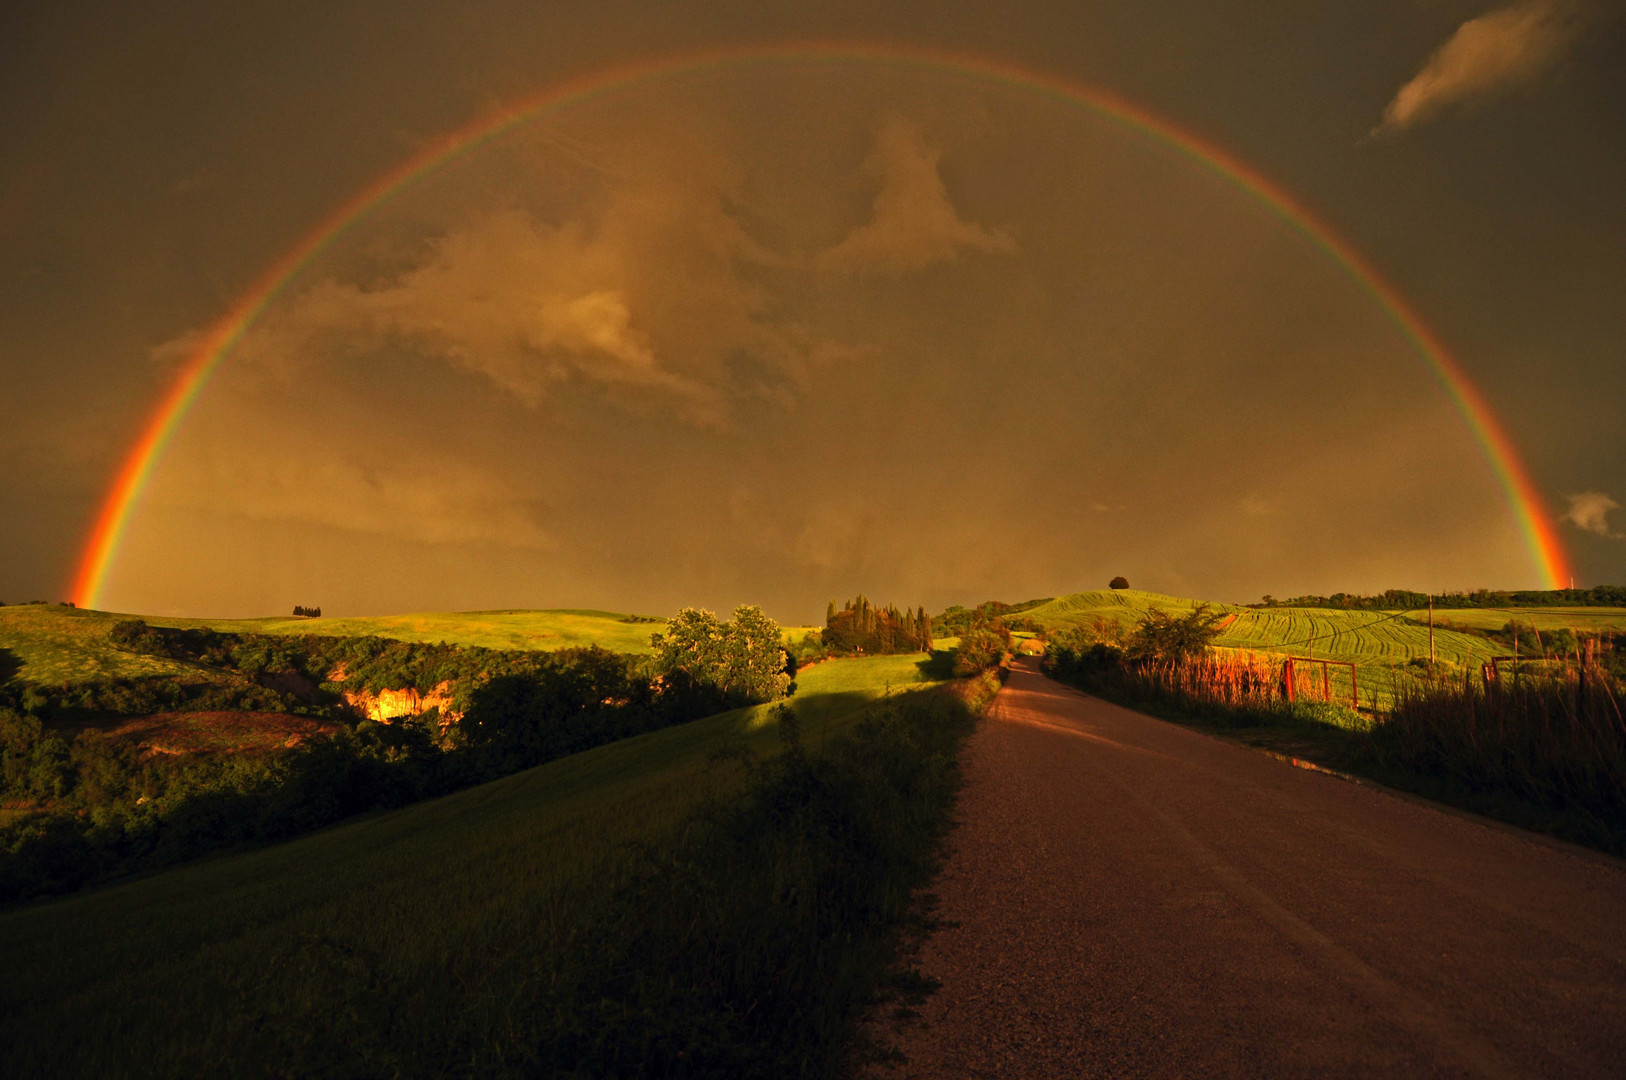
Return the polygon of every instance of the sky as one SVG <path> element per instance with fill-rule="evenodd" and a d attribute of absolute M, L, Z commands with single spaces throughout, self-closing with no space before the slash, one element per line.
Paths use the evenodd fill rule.
<path fill-rule="evenodd" d="M 1231 602 L 1308 592 L 1541 587 L 1544 578 L 1486 453 L 1415 345 L 1329 251 L 1253 193 L 1164 139 L 1021 81 L 877 55 L 929 48 L 1088 85 L 1162 118 L 1268 178 L 1348 240 L 1442 341 L 1510 435 L 1583 586 L 1626 579 L 1626 18 L 1604 0 L 1138 3 L 883 4 L 334 3 L 249 9 L 207 4 L 6 6 L 0 30 L 0 601 L 66 599 L 115 476 L 205 333 L 322 220 L 439 139 L 554 87 L 654 58 L 832 40 L 864 48 L 681 65 L 545 108 L 418 176 L 357 217 L 282 285 L 214 370 L 136 500 L 97 600 L 114 611 L 221 616 L 280 614 L 298 602 L 335 614 L 580 606 L 651 613 L 758 602 L 783 623 L 816 622 L 827 599 L 856 595 L 927 607 L 1089 590 L 1122 573 L 1137 587 Z"/>

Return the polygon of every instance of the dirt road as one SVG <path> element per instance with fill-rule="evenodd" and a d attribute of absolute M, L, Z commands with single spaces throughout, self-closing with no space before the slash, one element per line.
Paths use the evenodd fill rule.
<path fill-rule="evenodd" d="M 1293 767 L 1259 753 L 1086 697 L 1024 669 L 1014 673 L 968 748 L 967 780 L 949 864 L 938 886 L 943 917 L 960 925 L 940 930 L 925 946 L 922 966 L 944 984 L 896 1039 L 910 1060 L 895 1077 L 1345 1077 L 1626 1077 L 1626 871 L 1617 863 L 1589 858 L 1373 789 Z"/>

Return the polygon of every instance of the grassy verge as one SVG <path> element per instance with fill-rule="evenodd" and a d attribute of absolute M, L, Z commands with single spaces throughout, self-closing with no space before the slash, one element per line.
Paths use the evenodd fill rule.
<path fill-rule="evenodd" d="M 1440 686 L 1425 693 L 1401 694 L 1392 710 L 1371 715 L 1320 702 L 1283 703 L 1278 699 L 1222 701 L 1119 671 L 1074 672 L 1062 680 L 1107 700 L 1273 753 L 1376 782 L 1387 787 L 1615 855 L 1626 855 L 1626 740 L 1611 698 L 1599 691 L 1590 699 L 1599 718 L 1610 707 L 1613 723 L 1589 720 L 1580 725 L 1572 703 L 1575 687 L 1529 685 L 1519 696 Z"/>
<path fill-rule="evenodd" d="M 835 1073 L 855 1019 L 882 974 L 911 892 L 930 876 L 957 782 L 955 755 L 977 705 L 930 686 L 878 700 L 873 682 L 833 664 L 831 693 L 805 685 L 790 719 L 762 708 L 730 713 L 588 751 L 502 780 L 265 850 L 205 862 L 71 899 L 0 914 L 0 946 L 9 978 L 0 981 L 0 1072 L 7 1076 L 290 1075 L 642 1075 L 815 1076 Z M 896 686 L 920 678 L 917 658 L 878 658 L 905 670 L 869 673 Z"/>

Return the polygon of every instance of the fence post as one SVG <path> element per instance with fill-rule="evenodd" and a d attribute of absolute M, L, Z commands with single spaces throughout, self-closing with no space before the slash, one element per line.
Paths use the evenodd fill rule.
<path fill-rule="evenodd" d="M 1326 661 L 1322 661 L 1323 673 L 1323 682 L 1324 700 L 1331 703 L 1330 675 L 1330 663 Z"/>
<path fill-rule="evenodd" d="M 1351 662 L 1352 700 L 1352 707 L 1358 710 L 1358 690 L 1356 668 L 1355 664 Z"/>

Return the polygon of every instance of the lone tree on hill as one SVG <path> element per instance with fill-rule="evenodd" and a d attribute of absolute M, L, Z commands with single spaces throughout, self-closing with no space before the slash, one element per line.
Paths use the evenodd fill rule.
<path fill-rule="evenodd" d="M 1127 578 L 1122 576 L 1115 576 L 1109 583 L 1109 588 L 1113 590 L 1122 590 L 1130 588 Z"/>

